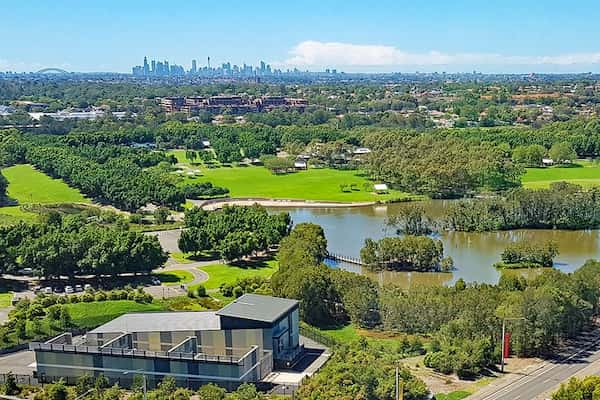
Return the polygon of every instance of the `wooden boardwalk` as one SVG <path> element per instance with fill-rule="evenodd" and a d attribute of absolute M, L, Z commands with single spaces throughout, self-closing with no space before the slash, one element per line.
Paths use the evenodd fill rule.
<path fill-rule="evenodd" d="M 356 258 L 342 255 L 334 253 L 328 253 L 327 258 L 332 260 L 344 262 L 357 265 L 362 265 L 360 266 L 366 265 L 360 258 Z"/>

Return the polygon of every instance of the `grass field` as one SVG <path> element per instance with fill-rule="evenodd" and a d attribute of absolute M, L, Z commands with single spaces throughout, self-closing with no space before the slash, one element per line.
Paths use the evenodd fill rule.
<path fill-rule="evenodd" d="M 222 283 L 230 284 L 235 282 L 240 279 L 257 276 L 268 278 L 278 270 L 278 263 L 274 260 L 263 262 L 248 263 L 242 266 L 223 264 L 215 264 L 199 267 L 200 270 L 204 271 L 209 275 L 209 279 L 201 284 L 207 289 L 218 289 Z"/>
<path fill-rule="evenodd" d="M 84 203 L 89 202 L 78 190 L 70 187 L 61 180 L 51 178 L 45 174 L 36 170 L 30 165 L 16 165 L 2 170 L 2 174 L 5 176 L 9 183 L 7 190 L 8 197 L 19 202 L 20 204 L 31 203 Z"/>
<path fill-rule="evenodd" d="M 438 400 L 461 400 L 471 395 L 472 393 L 468 391 L 457 391 L 446 394 L 436 394 L 435 399 Z"/>
<path fill-rule="evenodd" d="M 165 309 L 164 305 L 160 303 L 156 303 L 144 304 L 129 300 L 116 300 L 112 301 L 108 301 L 84 303 L 65 304 L 74 322 L 78 327 L 92 328 L 98 326 L 126 313 L 135 312 L 140 312 L 161 311 Z"/>
<path fill-rule="evenodd" d="M 392 190 L 386 194 L 377 194 L 372 192 L 373 183 L 356 171 L 350 171 L 330 169 L 311 169 L 288 174 L 275 175 L 262 166 L 249 166 L 245 167 L 200 168 L 202 176 L 182 178 L 188 184 L 209 181 L 214 185 L 229 188 L 231 197 L 256 197 L 345 202 L 380 201 L 396 198 L 403 198 L 409 195 L 405 193 Z M 340 184 L 349 185 L 355 184 L 353 191 L 341 192 Z M 369 187 L 365 191 L 365 185 Z"/>
<path fill-rule="evenodd" d="M 528 168 L 522 180 L 524 186 L 530 188 L 544 188 L 549 186 L 553 182 L 565 181 L 581 185 L 585 187 L 600 185 L 600 164 L 588 161 L 581 160 L 570 167 L 558 167 L 558 166 L 546 168 Z"/>
<path fill-rule="evenodd" d="M 11 305 L 11 301 L 13 296 L 12 292 L 7 292 L 9 293 L 0 293 L 0 308 L 5 308 Z"/>
<path fill-rule="evenodd" d="M 333 339 L 338 342 L 345 343 L 349 343 L 357 340 L 362 337 L 365 337 L 370 344 L 378 345 L 395 349 L 399 342 L 399 337 L 389 333 L 370 330 L 366 330 L 358 328 L 353 325 L 344 325 L 346 326 L 329 329 L 318 329 L 320 333 Z"/>
<path fill-rule="evenodd" d="M 167 285 L 177 285 L 186 284 L 193 281 L 194 277 L 192 273 L 188 271 L 182 270 L 168 270 L 170 271 L 161 272 L 154 275 L 164 284 Z"/>

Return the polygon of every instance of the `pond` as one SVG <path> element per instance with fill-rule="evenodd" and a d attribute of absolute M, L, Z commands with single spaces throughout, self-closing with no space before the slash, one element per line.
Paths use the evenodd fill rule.
<path fill-rule="evenodd" d="M 444 244 L 445 254 L 454 258 L 455 270 L 450 273 L 396 272 L 371 273 L 357 265 L 328 260 L 328 264 L 334 268 L 342 268 L 350 271 L 369 275 L 381 282 L 392 282 L 408 287 L 416 283 L 435 285 L 452 284 L 461 278 L 468 282 L 497 283 L 502 272 L 493 267 L 494 263 L 500 260 L 500 255 L 508 243 L 521 239 L 537 242 L 552 240 L 557 243 L 560 253 L 555 260 L 555 267 L 565 272 L 572 272 L 587 260 L 600 257 L 600 232 L 596 230 L 578 231 L 521 229 L 508 231 L 477 233 L 473 232 L 443 232 L 437 236 Z M 383 237 L 396 235 L 395 230 L 385 224 L 387 216 L 398 212 L 400 207 L 405 207 L 406 203 L 349 208 L 290 208 L 284 210 L 290 213 L 294 223 L 311 222 L 322 226 L 326 234 L 329 252 L 357 258 L 366 238 L 379 239 Z M 450 201 L 438 200 L 422 202 L 431 217 L 440 217 Z M 533 275 L 540 270 L 516 270 L 507 273 Z"/>

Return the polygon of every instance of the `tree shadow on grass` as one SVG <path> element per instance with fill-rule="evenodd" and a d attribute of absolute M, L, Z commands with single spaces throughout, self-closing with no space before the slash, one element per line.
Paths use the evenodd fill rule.
<path fill-rule="evenodd" d="M 181 277 L 176 274 L 166 271 L 168 272 L 162 272 L 156 275 L 156 276 L 161 282 L 162 283 L 170 284 L 178 283 L 182 281 L 182 277 Z"/>
<path fill-rule="evenodd" d="M 572 169 L 580 168 L 584 168 L 584 166 L 578 163 L 569 163 L 565 164 L 559 164 L 554 166 L 554 168 L 561 169 L 569 169 L 574 168 Z"/>
<path fill-rule="evenodd" d="M 267 262 L 268 261 L 272 260 L 272 258 L 264 257 L 262 258 L 255 258 L 251 260 L 239 260 L 230 263 L 230 265 L 245 269 L 251 269 L 270 268 Z"/>

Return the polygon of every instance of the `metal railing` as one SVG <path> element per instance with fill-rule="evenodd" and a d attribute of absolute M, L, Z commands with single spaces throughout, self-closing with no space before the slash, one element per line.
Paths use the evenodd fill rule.
<path fill-rule="evenodd" d="M 64 344 L 51 344 L 34 342 L 29 344 L 29 349 L 35 351 L 62 352 L 66 353 L 89 354 L 98 354 L 110 356 L 129 357 L 156 358 L 162 358 L 174 360 L 192 360 L 202 362 L 210 362 L 234 364 L 241 364 L 244 358 L 221 355 L 213 355 L 176 352 L 154 351 L 118 348 L 101 348 L 97 346 L 80 346 Z"/>

